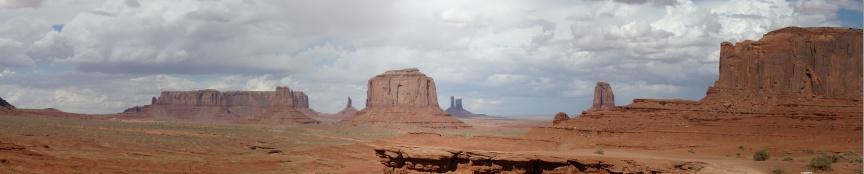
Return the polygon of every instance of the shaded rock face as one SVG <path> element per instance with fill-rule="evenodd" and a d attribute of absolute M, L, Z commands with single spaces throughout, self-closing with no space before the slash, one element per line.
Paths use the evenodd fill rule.
<path fill-rule="evenodd" d="M 403 123 L 436 128 L 465 127 L 464 123 L 452 117 L 448 114 L 441 110 L 437 102 L 437 95 L 434 80 L 422 73 L 417 69 L 411 69 L 393 70 L 387 71 L 370 79 L 368 83 L 367 100 L 365 108 L 352 117 L 342 121 L 344 122 L 387 123 Z"/>
<path fill-rule="evenodd" d="M 642 163 L 631 160 L 616 159 L 603 157 L 575 156 L 564 156 L 553 154 L 544 154 L 470 150 L 462 150 L 445 148 L 402 146 L 384 147 L 375 148 L 375 152 L 384 166 L 383 170 L 385 174 L 426 173 L 690 173 L 697 172 L 704 168 L 706 164 L 701 162 L 670 161 L 660 160 L 655 160 L 650 163 Z"/>
<path fill-rule="evenodd" d="M 218 120 L 231 120 L 235 121 L 262 120 L 283 122 L 310 123 L 318 123 L 310 118 L 315 112 L 309 108 L 307 95 L 299 91 L 293 91 L 286 87 L 277 87 L 275 91 L 229 91 L 223 92 L 215 90 L 181 91 L 163 91 L 159 97 L 151 99 L 153 104 L 145 106 L 137 106 L 126 110 L 123 114 L 151 117 L 160 119 Z"/>
<path fill-rule="evenodd" d="M 620 139 L 625 136 L 629 143 L 647 146 L 710 146 L 752 144 L 767 146 L 782 142 L 786 146 L 794 146 L 806 141 L 799 146 L 810 146 L 817 142 L 835 142 L 839 139 L 846 140 L 832 145 L 837 150 L 862 147 L 862 115 L 861 87 L 862 79 L 862 30 L 843 28 L 804 28 L 790 27 L 766 33 L 760 41 L 744 41 L 734 44 L 722 42 L 719 67 L 719 77 L 714 86 L 709 88 L 706 97 L 698 101 L 675 99 L 634 99 L 633 103 L 626 106 L 604 110 L 589 110 L 574 118 L 557 124 L 548 129 L 544 128 L 531 130 L 526 136 L 554 138 L 559 137 L 571 138 L 572 142 L 594 144 L 621 144 Z M 594 134 L 604 134 L 604 137 L 590 137 Z M 659 141 L 656 137 L 671 137 Z"/>
<path fill-rule="evenodd" d="M 566 113 L 562 112 L 558 112 L 554 117 L 553 121 L 553 125 L 556 124 L 558 124 L 565 121 L 569 120 L 570 118 Z"/>
<path fill-rule="evenodd" d="M 597 82 L 596 86 L 595 87 L 594 95 L 593 104 L 591 109 L 596 109 L 613 108 L 615 107 L 614 96 L 611 85 L 605 82 Z"/>

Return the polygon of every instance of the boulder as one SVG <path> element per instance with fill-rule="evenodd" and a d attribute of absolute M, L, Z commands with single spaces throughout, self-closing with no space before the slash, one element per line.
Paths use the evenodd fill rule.
<path fill-rule="evenodd" d="M 387 71 L 370 79 L 368 85 L 366 107 L 353 117 L 343 120 L 343 122 L 352 123 L 395 123 L 417 125 L 425 127 L 442 128 L 450 128 L 467 127 L 464 123 L 441 110 L 437 102 L 437 98 L 436 87 L 433 79 L 422 73 L 417 69 L 411 69 L 393 70 Z"/>

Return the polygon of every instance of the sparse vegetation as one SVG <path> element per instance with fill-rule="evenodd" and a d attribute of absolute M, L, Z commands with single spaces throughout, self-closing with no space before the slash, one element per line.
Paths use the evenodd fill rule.
<path fill-rule="evenodd" d="M 740 150 L 744 150 L 744 146 L 738 146 L 739 151 Z"/>
<path fill-rule="evenodd" d="M 756 151 L 753 156 L 753 160 L 758 161 L 765 161 L 769 159 L 770 159 L 770 155 L 767 149 L 763 149 Z"/>
<path fill-rule="evenodd" d="M 695 150 L 691 148 L 692 149 L 688 149 L 688 152 L 691 154 L 695 154 Z"/>
<path fill-rule="evenodd" d="M 736 153 L 736 158 L 741 158 L 741 154 L 740 153 Z"/>
<path fill-rule="evenodd" d="M 804 148 L 806 149 L 802 149 L 802 152 L 809 154 L 813 154 L 816 152 L 811 148 Z"/>
<path fill-rule="evenodd" d="M 596 154 L 598 154 L 603 155 L 605 153 L 602 149 L 598 149 L 593 152 Z"/>
<path fill-rule="evenodd" d="M 774 169 L 773 171 L 772 169 L 772 174 L 783 174 L 784 172 L 784 170 L 780 169 Z"/>
<path fill-rule="evenodd" d="M 811 159 L 809 167 L 813 168 L 814 170 L 823 171 L 827 171 L 831 170 L 831 166 L 833 162 L 831 156 L 822 154 L 819 155 Z"/>
<path fill-rule="evenodd" d="M 783 159 L 783 161 L 790 161 L 790 162 L 795 160 L 793 158 L 789 156 L 785 156 Z"/>

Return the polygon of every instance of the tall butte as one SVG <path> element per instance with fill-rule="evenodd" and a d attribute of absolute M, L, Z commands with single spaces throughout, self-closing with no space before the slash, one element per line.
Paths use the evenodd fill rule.
<path fill-rule="evenodd" d="M 392 123 L 414 125 L 425 127 L 438 128 L 454 128 L 467 127 L 463 122 L 451 116 L 439 108 L 437 100 L 437 95 L 434 80 L 413 67 L 409 69 L 395 70 L 387 71 L 370 79 L 368 85 L 366 107 L 355 115 L 342 121 L 348 123 L 381 123 L 388 124 Z"/>
<path fill-rule="evenodd" d="M 315 112 L 309 108 L 308 96 L 300 91 L 293 91 L 287 87 L 276 87 L 276 91 L 219 91 L 210 89 L 193 91 L 163 91 L 158 98 L 152 98 L 150 105 L 134 107 L 126 110 L 122 115 L 134 117 L 138 117 L 168 120 L 226 121 L 259 121 L 275 123 L 319 123 L 311 118 Z"/>

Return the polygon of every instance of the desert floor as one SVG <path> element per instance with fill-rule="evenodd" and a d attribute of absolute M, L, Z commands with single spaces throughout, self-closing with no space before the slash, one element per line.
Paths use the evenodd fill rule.
<path fill-rule="evenodd" d="M 705 162 L 708 166 L 699 173 L 768 173 L 781 168 L 785 174 L 811 170 L 807 167 L 811 158 L 822 152 L 817 147 L 785 152 L 772 152 L 769 161 L 753 161 L 752 156 L 760 147 L 737 146 L 733 147 L 687 148 L 655 150 L 619 147 L 576 148 L 559 142 L 533 139 L 521 136 L 532 127 L 550 123 L 540 120 L 485 119 L 465 119 L 473 128 L 441 130 L 388 125 L 342 125 L 330 120 L 318 125 L 265 125 L 217 123 L 160 122 L 156 121 L 5 116 L 0 116 L 0 173 L 381 173 L 382 167 L 372 149 L 378 146 L 403 145 L 428 146 L 480 150 L 592 155 L 637 160 L 664 159 Z M 852 173 L 861 167 L 861 149 L 851 149 L 832 165 L 832 173 Z"/>

